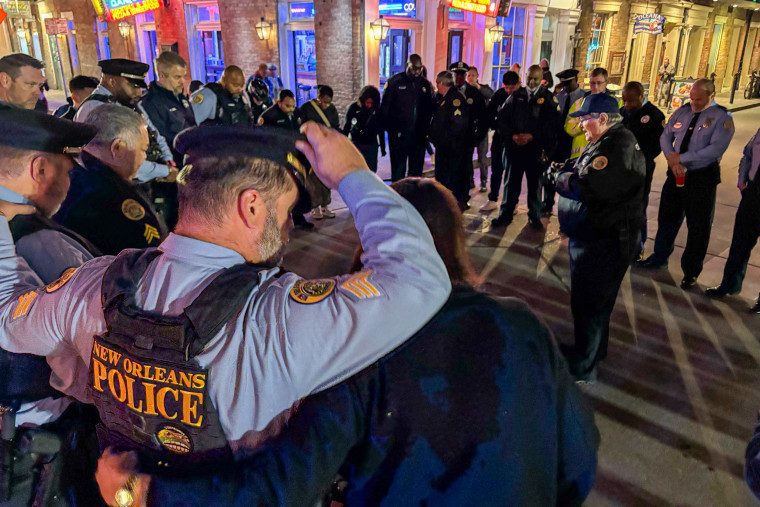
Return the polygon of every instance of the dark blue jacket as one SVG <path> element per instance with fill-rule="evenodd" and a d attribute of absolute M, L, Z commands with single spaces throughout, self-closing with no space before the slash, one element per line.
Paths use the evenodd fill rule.
<path fill-rule="evenodd" d="M 442 311 L 412 339 L 374 365 L 337 386 L 305 399 L 279 435 L 265 442 L 251 458 L 200 476 L 187 476 L 176 479 L 154 479 L 149 501 L 153 505 L 289 505 L 296 506 L 313 505 L 338 473 L 348 481 L 347 506 L 385 505 L 476 506 L 528 505 L 532 506 L 579 505 L 593 486 L 599 437 L 591 412 L 573 382 L 548 328 L 520 300 L 491 298 L 468 289 L 456 289 Z"/>
<path fill-rule="evenodd" d="M 181 167 L 183 158 L 173 148 L 174 140 L 177 134 L 183 130 L 196 125 L 194 115 L 188 98 L 182 94 L 178 96 L 154 81 L 150 85 L 146 94 L 141 100 L 140 105 L 148 116 L 153 124 L 169 145 L 174 156 L 174 161 Z"/>

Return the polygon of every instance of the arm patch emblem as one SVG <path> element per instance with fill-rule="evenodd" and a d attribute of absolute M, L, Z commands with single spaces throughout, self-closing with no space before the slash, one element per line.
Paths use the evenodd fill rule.
<path fill-rule="evenodd" d="M 371 269 L 366 271 L 362 271 L 355 274 L 341 284 L 341 288 L 345 290 L 360 299 L 367 299 L 380 296 L 381 294 L 377 287 L 369 281 L 369 277 L 372 273 Z"/>
<path fill-rule="evenodd" d="M 298 280 L 290 291 L 290 295 L 292 299 L 299 303 L 306 304 L 314 304 L 320 302 L 329 296 L 335 288 L 336 282 L 331 279 L 319 279 L 317 280 Z"/>
<path fill-rule="evenodd" d="M 46 293 L 51 293 L 58 290 L 70 280 L 78 269 L 79 268 L 73 267 L 68 269 L 56 280 L 47 285 L 45 289 Z"/>
<path fill-rule="evenodd" d="M 730 131 L 731 130 L 733 129 L 733 121 L 730 119 L 729 118 L 723 125 L 725 129 Z"/>
<path fill-rule="evenodd" d="M 608 164 L 608 160 L 607 157 L 603 156 L 599 156 L 592 161 L 592 165 L 593 169 L 598 170 L 602 170 L 606 168 Z"/>
<path fill-rule="evenodd" d="M 133 199 L 126 199 L 121 206 L 121 210 L 124 215 L 129 219 L 134 221 L 138 221 L 145 217 L 145 209 L 140 203 Z"/>
<path fill-rule="evenodd" d="M 197 104 L 201 104 L 203 102 L 204 98 L 202 94 L 200 93 L 199 93 L 192 98 L 193 102 Z"/>

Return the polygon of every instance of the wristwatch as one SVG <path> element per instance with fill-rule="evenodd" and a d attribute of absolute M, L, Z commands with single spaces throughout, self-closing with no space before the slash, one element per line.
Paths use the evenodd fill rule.
<path fill-rule="evenodd" d="M 114 498 L 116 503 L 118 507 L 131 507 L 134 502 L 134 486 L 137 479 L 137 476 L 133 474 L 128 479 L 126 484 L 122 487 L 116 491 Z"/>

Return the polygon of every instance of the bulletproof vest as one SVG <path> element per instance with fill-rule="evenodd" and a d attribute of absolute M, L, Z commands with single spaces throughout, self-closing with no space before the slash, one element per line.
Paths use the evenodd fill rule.
<path fill-rule="evenodd" d="M 9 227 L 11 231 L 13 238 L 16 243 L 22 238 L 26 236 L 42 230 L 53 230 L 61 233 L 74 240 L 95 257 L 101 256 L 102 254 L 95 245 L 77 233 L 60 225 L 52 220 L 37 213 L 30 215 L 18 215 L 9 222 Z"/>
<path fill-rule="evenodd" d="M 210 83 L 205 86 L 215 94 L 217 99 L 215 124 L 227 125 L 246 124 L 250 124 L 250 116 L 245 102 L 240 98 L 236 100 L 218 83 Z"/>
<path fill-rule="evenodd" d="M 104 424 L 97 429 L 101 448 L 110 445 L 138 451 L 142 470 L 167 474 L 231 459 L 231 452 L 218 418 L 218 413 L 208 395 L 208 369 L 202 368 L 195 358 L 234 315 L 240 312 L 258 281 L 258 273 L 267 267 L 244 264 L 227 269 L 214 279 L 181 315 L 170 316 L 144 310 L 137 306 L 135 298 L 137 284 L 149 266 L 161 253 L 157 249 L 126 250 L 117 256 L 105 273 L 102 284 L 102 300 L 107 332 L 95 337 L 91 354 L 88 390 Z"/>

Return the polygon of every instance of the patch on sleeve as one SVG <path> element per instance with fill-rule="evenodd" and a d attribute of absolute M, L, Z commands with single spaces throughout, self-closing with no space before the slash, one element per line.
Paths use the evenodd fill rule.
<path fill-rule="evenodd" d="M 264 120 L 263 116 L 264 115 L 260 116 L 257 123 L 259 126 L 263 126 L 264 124 Z"/>
<path fill-rule="evenodd" d="M 199 93 L 192 97 L 193 102 L 197 104 L 201 104 L 203 102 L 204 98 L 202 94 L 200 93 Z"/>
<path fill-rule="evenodd" d="M 458 99 L 453 99 L 455 100 L 451 103 L 455 106 L 453 107 L 459 107 L 461 105 L 461 101 Z M 442 104 L 440 105 L 442 105 L 446 102 L 442 102 Z"/>
<path fill-rule="evenodd" d="M 650 121 L 650 117 L 649 115 L 645 115 L 641 117 L 640 122 L 644 124 L 648 123 Z"/>
<path fill-rule="evenodd" d="M 158 230 L 154 227 L 146 223 L 145 226 L 144 234 L 143 234 L 146 241 L 149 245 L 154 239 L 160 239 L 160 235 Z"/>
<path fill-rule="evenodd" d="M 28 312 L 32 304 L 38 296 L 38 293 L 35 289 L 19 297 L 19 300 L 15 309 L 12 316 L 12 320 L 25 316 Z"/>
<path fill-rule="evenodd" d="M 145 217 L 145 209 L 140 203 L 133 199 L 126 199 L 121 206 L 122 213 L 129 219 L 134 221 L 138 221 Z"/>
<path fill-rule="evenodd" d="M 49 293 L 55 292 L 65 285 L 74 275 L 78 268 L 74 267 L 68 269 L 56 280 L 47 285 L 45 289 L 46 292 Z"/>
<path fill-rule="evenodd" d="M 603 156 L 599 156 L 592 161 L 592 165 L 593 169 L 598 170 L 602 170 L 606 168 L 608 164 L 608 160 L 607 157 Z"/>
<path fill-rule="evenodd" d="M 298 280 L 290 291 L 291 298 L 297 302 L 304 304 L 314 304 L 320 302 L 329 296 L 335 288 L 336 282 L 331 279 L 320 279 L 316 280 Z"/>
<path fill-rule="evenodd" d="M 377 297 L 379 297 L 381 294 L 377 287 L 369 280 L 372 270 L 365 271 L 362 271 L 355 274 L 341 284 L 341 289 L 345 290 L 360 299 L 367 299 Z"/>
<path fill-rule="evenodd" d="M 725 129 L 730 131 L 733 130 L 734 126 L 733 121 L 730 119 L 723 123 L 725 124 L 723 125 Z"/>
<path fill-rule="evenodd" d="M 541 105 L 542 104 L 546 101 L 545 100 L 543 97 L 537 99 L 537 104 Z"/>

